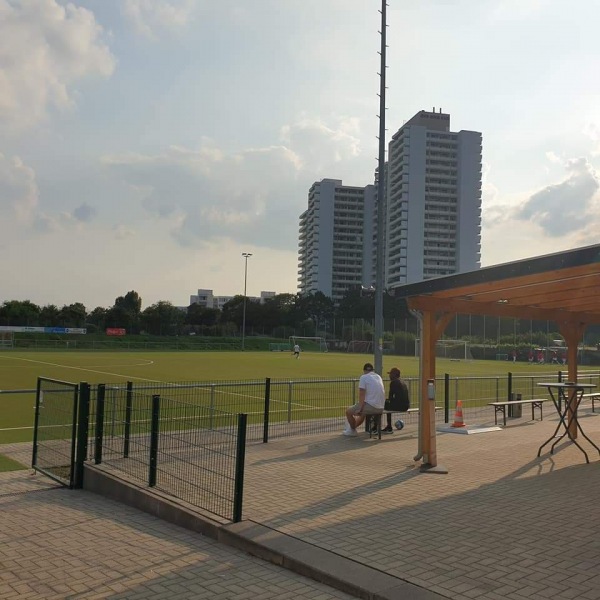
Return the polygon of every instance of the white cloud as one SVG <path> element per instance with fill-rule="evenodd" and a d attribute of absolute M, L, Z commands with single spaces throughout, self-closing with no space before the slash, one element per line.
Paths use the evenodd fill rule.
<path fill-rule="evenodd" d="M 55 0 L 31 0 L 20 2 L 0 1 L 0 123 L 8 130 L 18 130 L 32 125 L 44 118 L 50 108 L 61 110 L 69 109 L 74 103 L 73 85 L 82 78 L 92 75 L 107 77 L 111 75 L 115 67 L 115 60 L 102 38 L 103 31 L 90 11 L 70 4 L 63 6 Z"/>
<path fill-rule="evenodd" d="M 131 22 L 138 33 L 148 38 L 155 39 L 159 30 L 176 29 L 185 26 L 188 22 L 195 8 L 194 0 L 123 0 L 121 5 L 124 16 Z"/>
<path fill-rule="evenodd" d="M 119 240 L 124 240 L 136 236 L 136 232 L 133 230 L 123 225 L 117 225 L 114 229 L 114 239 Z"/>
<path fill-rule="evenodd" d="M 172 236 L 183 246 L 203 244 L 210 240 L 224 238 L 271 248 L 288 248 L 297 241 L 299 216 L 305 208 L 308 189 L 315 180 L 332 176 L 333 170 L 351 173 L 354 160 L 360 156 L 360 144 L 354 134 L 358 128 L 357 120 L 351 118 L 337 119 L 336 125 L 331 126 L 320 120 L 304 117 L 281 129 L 281 136 L 285 144 L 246 149 L 228 154 L 204 138 L 199 149 L 170 146 L 164 153 L 153 155 L 132 154 L 106 157 L 102 161 L 135 192 L 134 196 L 148 213 L 156 218 L 168 220 Z"/>
<path fill-rule="evenodd" d="M 583 129 L 583 134 L 593 142 L 594 146 L 592 150 L 592 156 L 596 156 L 600 155 L 600 127 L 594 122 L 587 122 Z"/>
<path fill-rule="evenodd" d="M 8 158 L 0 153 L 0 214 L 10 212 L 20 221 L 29 221 L 38 205 L 39 193 L 34 170 L 28 166 L 18 157 Z"/>
<path fill-rule="evenodd" d="M 79 228 L 93 220 L 96 214 L 96 209 L 85 202 L 75 208 L 72 212 L 64 211 L 54 214 L 44 212 L 37 183 L 35 171 L 18 157 L 7 158 L 0 153 L 0 217 L 4 216 L 6 222 L 16 219 L 23 231 L 32 230 L 41 233 L 46 233 L 60 231 L 75 227 Z"/>
<path fill-rule="evenodd" d="M 522 199 L 519 204 L 500 202 L 500 193 L 495 196 L 497 203 L 491 203 L 485 207 L 483 214 L 483 226 L 485 233 L 482 242 L 482 264 L 490 264 L 487 256 L 494 256 L 493 264 L 597 243 L 600 233 L 600 224 L 597 218 L 600 208 L 600 182 L 596 171 L 585 157 L 562 161 L 567 175 L 562 181 L 544 187 Z"/>
<path fill-rule="evenodd" d="M 516 219 L 537 223 L 548 236 L 555 237 L 560 237 L 571 234 L 582 229 L 593 215 L 592 208 L 595 203 L 597 193 L 600 186 L 596 172 L 585 158 L 568 160 L 565 166 L 569 176 L 560 183 L 548 186 L 532 195 L 515 213 Z"/>
<path fill-rule="evenodd" d="M 292 124 L 283 126 L 281 130 L 282 141 L 296 152 L 301 158 L 303 168 L 326 177 L 323 173 L 325 167 L 329 168 L 337 163 L 350 160 L 359 156 L 361 152 L 360 139 L 359 140 L 360 128 L 358 118 L 338 117 L 334 126 L 325 124 L 321 119 L 304 116 Z"/>

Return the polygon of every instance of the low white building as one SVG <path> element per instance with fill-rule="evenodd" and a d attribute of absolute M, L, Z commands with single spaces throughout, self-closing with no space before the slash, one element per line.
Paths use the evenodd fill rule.
<path fill-rule="evenodd" d="M 198 289 L 196 294 L 190 296 L 190 305 L 197 304 L 207 308 L 212 308 L 221 310 L 225 304 L 234 298 L 234 296 L 215 296 L 213 290 L 205 289 Z M 262 304 L 266 299 L 271 298 L 277 295 L 277 293 L 272 291 L 261 291 L 260 297 L 247 296 L 247 299 L 251 301 L 257 301 Z"/>

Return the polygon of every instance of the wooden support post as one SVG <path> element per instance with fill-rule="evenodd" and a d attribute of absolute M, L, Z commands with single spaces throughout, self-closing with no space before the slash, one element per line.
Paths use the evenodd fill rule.
<path fill-rule="evenodd" d="M 426 310 L 423 314 L 421 335 L 422 343 L 421 395 L 420 400 L 420 420 L 421 446 L 424 461 L 421 469 L 423 472 L 442 473 L 448 472 L 445 468 L 438 465 L 437 454 L 435 412 L 435 402 L 428 398 L 428 380 L 435 380 L 435 349 L 437 340 L 453 317 L 452 314 L 444 313 L 437 320 L 434 312 Z"/>
<path fill-rule="evenodd" d="M 565 340 L 567 347 L 568 381 L 576 382 L 578 377 L 577 354 L 579 341 L 583 339 L 584 332 L 587 324 L 576 322 L 563 322 L 558 324 L 559 330 Z M 572 439 L 576 439 L 578 434 L 577 425 L 577 418 L 573 411 L 569 410 L 567 416 L 568 429 Z"/>
<path fill-rule="evenodd" d="M 427 310 L 423 315 L 422 348 L 423 354 L 421 378 L 420 421 L 422 440 L 422 447 L 424 464 L 433 467 L 437 466 L 437 455 L 435 431 L 435 411 L 428 399 L 427 392 L 427 383 L 429 379 L 435 379 L 435 314 Z"/>

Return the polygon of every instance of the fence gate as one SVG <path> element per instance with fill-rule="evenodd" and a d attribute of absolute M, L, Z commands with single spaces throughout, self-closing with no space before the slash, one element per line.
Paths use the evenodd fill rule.
<path fill-rule="evenodd" d="M 85 454 L 85 447 L 79 447 L 77 440 L 78 429 L 85 433 L 80 438 L 87 440 L 87 426 L 89 411 L 90 386 L 84 383 L 77 384 L 44 378 L 38 378 L 36 394 L 35 417 L 33 440 L 32 468 L 71 488 L 80 487 L 82 479 L 83 461 Z"/>

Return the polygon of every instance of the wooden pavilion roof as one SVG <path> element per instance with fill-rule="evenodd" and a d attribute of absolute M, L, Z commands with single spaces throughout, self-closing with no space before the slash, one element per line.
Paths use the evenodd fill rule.
<path fill-rule="evenodd" d="M 406 298 L 409 309 L 448 313 L 490 315 L 528 319 L 550 320 L 562 323 L 578 323 L 584 325 L 600 323 L 600 244 L 483 268 L 472 272 L 440 277 L 413 284 L 407 284 L 394 290 L 395 297 Z"/>

